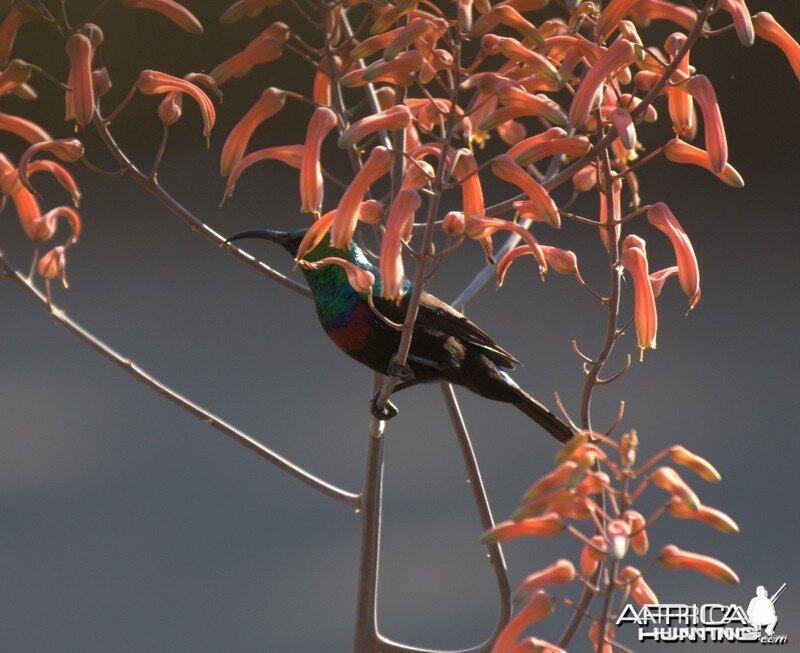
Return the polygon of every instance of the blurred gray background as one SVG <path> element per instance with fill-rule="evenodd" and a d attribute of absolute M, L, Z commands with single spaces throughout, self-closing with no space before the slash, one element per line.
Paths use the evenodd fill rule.
<path fill-rule="evenodd" d="M 359 517 L 306 488 L 147 390 L 59 328 L 10 282 L 0 283 L 5 335 L 0 340 L 0 525 L 0 649 L 7 651 L 348 651 L 351 647 Z M 667 200 L 693 239 L 702 267 L 704 299 L 688 319 L 677 283 L 669 286 L 660 300 L 659 347 L 620 382 L 597 391 L 593 413 L 598 427 L 610 423 L 620 398 L 628 402 L 623 428 L 638 428 L 644 457 L 678 441 L 714 462 L 725 477 L 720 485 L 693 482 L 704 502 L 733 514 L 743 532 L 728 537 L 697 524 L 660 520 L 650 533 L 655 550 L 666 541 L 722 558 L 740 572 L 741 587 L 725 587 L 691 573 L 655 571 L 650 581 L 663 602 L 748 602 L 760 583 L 773 592 L 784 581 L 790 586 L 778 604 L 779 632 L 798 642 L 798 531 L 794 512 L 798 490 L 797 342 L 799 85 L 778 49 L 763 42 L 745 50 L 731 33 L 693 50 L 693 62 L 713 79 L 723 108 L 734 164 L 748 182 L 745 190 L 731 190 L 702 170 L 658 161 L 641 175 L 643 201 Z M 107 181 L 74 166 L 84 192 L 85 235 L 69 255 L 70 291 L 57 290 L 57 300 L 73 317 L 169 384 L 309 469 L 354 491 L 361 485 L 371 375 L 341 354 L 322 334 L 311 305 L 213 249 L 127 179 Z M 497 616 L 493 582 L 456 444 L 436 386 L 408 390 L 396 399 L 402 415 L 387 426 L 386 502 L 380 585 L 380 621 L 386 634 L 421 646 L 464 647 L 488 635 Z M 307 223 L 299 211 L 295 172 L 268 164 L 244 174 L 233 200 L 217 210 L 224 184 L 218 173 L 218 152 L 226 133 L 267 85 L 297 88 L 304 70 L 289 56 L 227 85 L 210 151 L 203 148 L 198 112 L 188 101 L 162 169 L 161 181 L 183 203 L 224 234 L 259 225 L 290 229 Z M 554 275 L 540 285 L 528 260 L 513 269 L 500 293 L 487 286 L 468 310 L 473 318 L 526 363 L 516 380 L 549 404 L 555 389 L 575 411 L 582 376 L 569 342 L 575 338 L 587 352 L 597 351 L 604 329 L 605 314 L 569 279 Z M 291 9 L 270 9 L 258 19 L 222 29 L 215 23 L 226 2 L 188 3 L 208 28 L 202 38 L 185 35 L 157 15 L 109 5 L 98 18 L 107 36 L 95 62 L 109 66 L 115 86 L 110 105 L 123 96 L 141 68 L 159 68 L 175 74 L 209 69 L 276 18 L 297 20 Z M 459 392 L 498 519 L 511 514 L 529 483 L 552 467 L 555 446 L 516 410 Z M 114 129 L 136 160 L 147 168 L 158 142 L 157 99 L 138 97 Z M 506 548 L 513 581 L 579 549 L 574 541 L 519 541 Z M 603 256 L 595 235 L 568 223 L 559 234 L 539 230 L 542 239 L 577 251 L 585 277 L 604 288 Z M 15 53 L 65 78 L 64 46 L 44 27 L 28 26 Z M 61 95 L 36 78 L 42 98 L 33 107 L 4 97 L 2 110 L 36 117 L 58 136 L 68 135 Z M 451 299 L 483 264 L 478 248 L 469 243 L 443 267 L 432 289 Z M 257 145 L 301 142 L 307 112 L 294 103 L 257 135 Z M 27 267 L 31 251 L 8 208 L 0 225 L 1 247 L 19 267 Z M 645 222 L 635 229 L 646 238 L 656 268 L 672 264 L 669 243 Z M 796 35 L 800 22 L 797 3 L 761 1 L 750 8 L 770 10 Z M 285 271 L 291 267 L 284 253 L 256 242 L 251 251 Z M 561 611 L 535 632 L 555 639 L 569 615 Z M 111 168 L 110 159 L 87 133 L 91 160 Z M 614 356 L 619 364 L 636 345 L 629 333 Z M 21 147 L 1 133 L 2 149 L 17 157 Z M 56 188 L 44 186 L 48 207 L 64 199 Z M 68 9 L 78 18 L 94 4 L 76 1 Z M 575 210 L 595 216 L 594 198 L 586 198 Z M 508 189 L 486 185 L 490 200 L 503 199 Z M 625 627 L 622 640 L 634 645 L 634 628 Z M 659 494 L 650 494 L 644 506 L 655 507 Z M 581 632 L 576 651 L 589 644 Z"/>

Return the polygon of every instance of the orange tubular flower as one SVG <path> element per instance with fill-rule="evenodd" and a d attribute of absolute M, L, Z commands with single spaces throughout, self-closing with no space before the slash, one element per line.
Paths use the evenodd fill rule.
<path fill-rule="evenodd" d="M 405 105 L 397 105 L 388 109 L 366 117 L 354 123 L 340 135 L 337 144 L 339 148 L 346 149 L 355 145 L 369 135 L 382 130 L 390 131 L 403 129 L 410 124 L 412 118 L 410 110 Z"/>
<path fill-rule="evenodd" d="M 17 33 L 22 26 L 40 16 L 34 9 L 22 3 L 14 3 L 11 7 L 0 25 L 0 65 L 5 65 L 13 48 Z"/>
<path fill-rule="evenodd" d="M 33 70 L 31 65 L 19 59 L 13 59 L 0 74 L 0 96 L 9 93 L 13 93 L 30 79 Z"/>
<path fill-rule="evenodd" d="M 742 188 L 745 184 L 743 179 L 736 169 L 727 162 L 722 173 L 718 175 L 714 172 L 709 161 L 709 156 L 707 152 L 681 140 L 676 138 L 669 141 L 664 148 L 664 153 L 667 159 L 673 162 L 700 166 L 711 172 L 728 185 L 735 188 Z"/>
<path fill-rule="evenodd" d="M 690 301 L 687 313 L 692 310 L 700 300 L 700 277 L 698 261 L 690 241 L 682 227 L 667 205 L 659 202 L 653 205 L 647 212 L 649 222 L 658 229 L 667 235 L 671 242 L 675 253 L 678 269 L 678 274 L 681 286 Z"/>
<path fill-rule="evenodd" d="M 620 580 L 630 586 L 630 594 L 634 601 L 641 606 L 647 604 L 657 604 L 658 600 L 657 596 L 643 578 L 641 571 L 631 566 L 627 566 L 620 571 Z"/>
<path fill-rule="evenodd" d="M 719 8 L 731 14 L 737 35 L 742 44 L 746 46 L 752 46 L 755 39 L 754 27 L 749 10 L 743 0 L 720 0 L 719 4 Z"/>
<path fill-rule="evenodd" d="M 19 172 L 19 180 L 28 190 L 32 190 L 28 177 L 28 170 L 29 164 L 33 156 L 40 152 L 50 152 L 57 156 L 60 160 L 70 163 L 78 160 L 84 155 L 84 149 L 82 144 L 76 139 L 57 139 L 59 140 L 45 141 L 33 145 L 27 149 L 20 159 L 18 168 Z"/>
<path fill-rule="evenodd" d="M 565 528 L 563 520 L 558 514 L 552 512 L 538 517 L 533 517 L 516 521 L 505 521 L 496 525 L 482 536 L 480 541 L 485 544 L 494 544 L 522 536 L 553 537 L 561 533 Z"/>
<path fill-rule="evenodd" d="M 598 91 L 606 79 L 621 68 L 627 66 L 635 60 L 635 53 L 633 45 L 628 40 L 620 39 L 615 41 L 590 69 L 581 83 L 573 98 L 569 113 L 569 124 L 576 128 L 580 127 L 586 119 L 594 103 Z"/>
<path fill-rule="evenodd" d="M 650 280 L 653 291 L 655 297 L 659 297 L 667 280 L 672 276 L 677 276 L 678 272 L 678 266 L 673 266 L 651 273 L 650 276 Z"/>
<path fill-rule="evenodd" d="M 653 483 L 658 487 L 678 498 L 691 510 L 697 510 L 701 504 L 697 496 L 694 492 L 675 470 L 669 467 L 662 466 L 651 473 L 650 478 Z"/>
<path fill-rule="evenodd" d="M 303 145 L 287 145 L 285 146 L 277 146 L 260 149 L 242 158 L 231 170 L 227 182 L 223 202 L 232 195 L 236 184 L 239 178 L 243 172 L 253 165 L 259 162 L 269 160 L 277 160 L 296 169 L 300 170 L 303 153 Z"/>
<path fill-rule="evenodd" d="M 680 136 L 685 136 L 691 140 L 696 130 L 695 112 L 692 96 L 679 86 L 669 86 L 666 91 L 668 102 L 668 108 L 675 132 Z M 674 33 L 668 37 L 665 43 L 665 49 L 670 56 L 673 61 L 683 47 L 686 41 L 686 36 L 681 33 Z M 689 53 L 687 52 L 678 65 L 676 77 L 686 80 L 690 75 Z"/>
<path fill-rule="evenodd" d="M 686 82 L 685 87 L 687 92 L 693 96 L 700 106 L 703 116 L 705 142 L 712 171 L 720 176 L 724 171 L 728 156 L 728 146 L 723 122 L 715 92 L 708 78 L 703 75 L 696 75 Z"/>
<path fill-rule="evenodd" d="M 404 26 L 398 29 L 385 48 L 383 54 L 384 61 L 390 61 L 395 58 L 418 38 L 422 36 L 429 31 L 433 24 L 431 21 L 425 18 L 414 18 Z"/>
<path fill-rule="evenodd" d="M 349 283 L 353 289 L 360 293 L 371 293 L 376 279 L 372 273 L 348 261 L 338 257 L 326 257 L 313 263 L 305 260 L 299 260 L 298 264 L 302 267 L 315 270 L 328 265 L 338 265 L 344 269 Z"/>
<path fill-rule="evenodd" d="M 248 143 L 253 133 L 258 126 L 281 110 L 285 104 L 286 97 L 283 91 L 273 87 L 266 89 L 258 100 L 230 132 L 223 147 L 220 160 L 220 172 L 222 176 L 227 176 L 240 160 L 244 154 Z"/>
<path fill-rule="evenodd" d="M 689 510 L 683 502 L 676 497 L 671 500 L 667 505 L 668 512 L 674 517 L 680 519 L 692 519 L 701 521 L 724 533 L 731 534 L 739 532 L 739 528 L 735 521 L 723 512 L 713 508 L 701 505 L 696 511 Z"/>
<path fill-rule="evenodd" d="M 196 85 L 183 79 L 177 78 L 162 72 L 151 70 L 145 70 L 140 73 L 136 85 L 140 92 L 147 95 L 155 95 L 168 93 L 174 91 L 187 94 L 196 101 L 200 109 L 204 124 L 204 134 L 208 143 L 210 139 L 210 134 L 214 124 L 216 116 L 214 107 L 207 95 Z"/>
<path fill-rule="evenodd" d="M 47 160 L 40 160 L 31 162 L 27 166 L 26 173 L 29 178 L 34 174 L 40 172 L 46 172 L 53 176 L 60 185 L 71 195 L 74 204 L 77 208 L 81 197 L 81 193 L 72 175 L 62 166 L 55 162 Z"/>
<path fill-rule="evenodd" d="M 597 23 L 597 31 L 604 39 L 616 28 L 621 20 L 626 16 L 633 6 L 639 0 L 611 0 L 601 13 Z"/>
<path fill-rule="evenodd" d="M 630 544 L 635 553 L 639 555 L 645 555 L 649 548 L 649 538 L 646 529 L 646 521 L 642 514 L 634 510 L 627 510 L 623 515 L 623 519 L 625 519 L 630 526 L 631 534 Z"/>
<path fill-rule="evenodd" d="M 72 233 L 67 245 L 74 244 L 78 239 L 81 233 L 82 225 L 79 215 L 71 208 L 66 206 L 56 208 L 32 221 L 21 223 L 27 235 L 33 243 L 40 243 L 49 240 L 56 232 L 58 219 L 62 217 L 66 219 L 70 226 Z"/>
<path fill-rule="evenodd" d="M 476 161 L 474 155 L 467 149 L 462 148 L 455 153 L 456 161 L 454 168 L 454 175 L 460 182 L 462 193 L 462 207 L 464 215 L 468 218 L 475 216 L 483 216 L 485 212 L 484 198 Z"/>
<path fill-rule="evenodd" d="M 23 118 L 3 113 L 0 113 L 0 131 L 8 131 L 33 144 L 43 141 L 47 141 L 51 140 L 51 136 L 43 129 L 34 123 Z"/>
<path fill-rule="evenodd" d="M 635 22 L 641 26 L 647 26 L 651 20 L 666 20 L 675 23 L 688 32 L 692 29 L 697 21 L 697 11 L 685 6 L 681 6 L 666 0 L 639 0 L 631 10 L 631 15 Z"/>
<path fill-rule="evenodd" d="M 315 217 L 319 217 L 322 207 L 324 191 L 324 182 L 321 165 L 321 145 L 326 136 L 336 125 L 337 121 L 336 115 L 330 108 L 318 106 L 308 123 L 300 170 L 299 184 L 301 199 L 301 212 L 312 213 Z"/>
<path fill-rule="evenodd" d="M 271 62 L 281 57 L 283 53 L 283 43 L 287 40 L 290 33 L 289 27 L 285 23 L 277 22 L 271 25 L 246 46 L 244 50 L 234 55 L 221 63 L 212 70 L 210 74 L 220 86 L 233 77 L 239 78 L 245 76 L 256 65 Z"/>
<path fill-rule="evenodd" d="M 497 132 L 502 141 L 508 145 L 512 146 L 517 144 L 525 138 L 527 132 L 525 126 L 520 122 L 516 120 L 511 120 L 497 127 Z"/>
<path fill-rule="evenodd" d="M 493 160 L 491 165 L 493 174 L 499 178 L 518 186 L 529 198 L 532 203 L 524 205 L 525 211 L 538 215 L 540 219 L 554 228 L 559 229 L 561 225 L 560 216 L 554 202 L 545 189 L 535 180 L 508 155 L 500 155 Z"/>
<path fill-rule="evenodd" d="M 524 630 L 533 623 L 550 615 L 555 610 L 552 601 L 548 594 L 542 590 L 538 590 L 524 608 L 519 611 L 507 624 L 496 640 L 492 649 L 492 653 L 516 653 L 518 641 Z"/>
<path fill-rule="evenodd" d="M 330 229 L 336 214 L 336 210 L 332 210 L 323 215 L 317 220 L 312 223 L 298 246 L 298 250 L 295 256 L 295 261 L 299 263 L 303 258 L 319 244 Z"/>
<path fill-rule="evenodd" d="M 225 25 L 233 23 L 244 17 L 254 18 L 261 14 L 265 8 L 277 6 L 281 0 L 239 0 L 231 5 L 221 16 L 219 20 L 220 24 Z"/>
<path fill-rule="evenodd" d="M 576 576 L 576 571 L 574 565 L 571 561 L 564 559 L 559 559 L 553 564 L 545 568 L 526 577 L 521 583 L 515 595 L 515 600 L 524 600 L 529 598 L 535 591 L 548 586 L 566 584 L 572 582 Z"/>
<path fill-rule="evenodd" d="M 60 277 L 64 288 L 68 287 L 66 276 L 66 259 L 64 246 L 58 246 L 45 254 L 39 261 L 37 268 L 39 275 L 48 281 L 56 279 Z"/>
<path fill-rule="evenodd" d="M 682 446 L 677 445 L 669 448 L 669 457 L 675 463 L 689 468 L 705 480 L 709 482 L 719 482 L 721 479 L 721 475 L 713 465 L 705 459 L 693 453 Z"/>
<path fill-rule="evenodd" d="M 75 121 L 83 127 L 91 121 L 94 111 L 94 90 L 92 82 L 92 73 L 91 66 L 93 50 L 90 40 L 84 34 L 76 33 L 71 36 L 67 42 L 66 51 L 70 59 L 69 85 L 71 90 L 67 91 L 67 101 Z"/>
<path fill-rule="evenodd" d="M 416 190 L 407 188 L 399 191 L 391 207 L 386 224 L 386 229 L 382 240 L 380 258 L 380 268 L 382 283 L 381 296 L 398 304 L 402 298 L 402 294 L 404 275 L 404 268 L 402 256 L 402 245 L 410 239 L 415 214 L 421 204 L 421 200 Z"/>
<path fill-rule="evenodd" d="M 600 535 L 594 535 L 590 540 L 591 543 L 585 543 L 580 556 L 579 566 L 582 573 L 586 576 L 592 576 L 607 553 L 605 539 Z"/>
<path fill-rule="evenodd" d="M 565 155 L 569 157 L 577 157 L 582 156 L 588 152 L 591 146 L 589 140 L 584 136 L 572 136 L 561 138 L 551 139 L 520 148 L 521 143 L 509 150 L 508 155 L 513 157 L 520 166 L 527 166 L 549 156 L 560 155 Z M 512 154 L 512 150 L 517 151 Z"/>
<path fill-rule="evenodd" d="M 523 501 L 530 501 L 542 496 L 557 487 L 566 483 L 570 480 L 575 477 L 578 470 L 578 465 L 573 461 L 567 461 L 562 463 L 552 472 L 541 478 L 535 483 L 528 490 L 523 496 Z"/>
<path fill-rule="evenodd" d="M 736 573 L 729 567 L 720 561 L 707 556 L 683 550 L 673 545 L 668 545 L 663 548 L 659 557 L 660 562 L 665 568 L 673 570 L 681 570 L 686 569 L 695 571 L 720 581 L 732 584 L 739 584 L 739 579 Z"/>
<path fill-rule="evenodd" d="M 391 167 L 393 159 L 393 153 L 381 145 L 372 149 L 369 157 L 343 194 L 338 205 L 332 227 L 331 245 L 339 249 L 346 249 L 357 225 L 359 207 L 370 185 L 374 183 L 388 172 Z"/>
<path fill-rule="evenodd" d="M 340 78 L 341 85 L 348 87 L 361 87 L 371 83 L 384 82 L 396 84 L 402 86 L 410 86 L 413 82 L 413 73 L 418 72 L 424 65 L 424 57 L 422 53 L 416 50 L 402 52 L 391 61 L 377 61 L 367 67 L 349 72 Z"/>
<path fill-rule="evenodd" d="M 468 216 L 465 222 L 465 232 L 468 237 L 479 242 L 483 248 L 489 261 L 493 263 L 493 250 L 492 235 L 498 231 L 505 230 L 511 231 L 519 235 L 527 244 L 530 249 L 530 253 L 535 257 L 540 267 L 540 274 L 545 275 L 548 269 L 548 264 L 541 247 L 533 235 L 521 224 L 497 218 L 483 218 L 476 216 Z M 503 274 L 511 261 L 502 268 Z M 502 271 L 498 265 L 498 274 Z M 497 281 L 502 284 L 502 278 Z"/>
<path fill-rule="evenodd" d="M 518 87 L 508 84 L 497 91 L 498 100 L 507 107 L 527 110 L 526 115 L 541 116 L 552 123 L 561 126 L 565 126 L 568 118 L 559 105 L 546 96 L 541 94 L 533 95 Z"/>
<path fill-rule="evenodd" d="M 545 45 L 545 40 L 533 24 L 527 20 L 512 6 L 505 4 L 498 4 L 489 11 L 481 16 L 468 35 L 473 38 L 493 32 L 498 25 L 506 25 L 517 31 L 524 37 L 526 44 L 541 46 Z"/>
<path fill-rule="evenodd" d="M 202 25 L 196 17 L 187 9 L 173 0 L 120 0 L 121 4 L 130 8 L 150 10 L 161 14 L 185 31 L 195 34 L 200 34 L 204 31 Z"/>
<path fill-rule="evenodd" d="M 575 192 L 586 192 L 595 186 L 597 182 L 597 172 L 595 166 L 590 164 L 577 171 L 572 178 L 572 182 Z"/>
<path fill-rule="evenodd" d="M 574 253 L 570 251 L 544 245 L 540 245 L 539 247 L 549 267 L 561 274 L 577 274 L 578 270 L 577 265 L 577 259 Z M 522 256 L 527 255 L 537 256 L 538 252 L 528 245 L 524 245 L 512 249 L 504 255 L 497 265 L 497 287 L 499 288 L 503 285 L 505 276 L 508 269 L 513 261 Z"/>
<path fill-rule="evenodd" d="M 515 39 L 508 37 L 503 37 L 492 34 L 487 34 L 481 38 L 481 47 L 487 55 L 500 54 L 510 60 L 523 62 L 529 67 L 531 72 L 535 73 L 557 85 L 561 85 L 562 81 L 559 71 L 546 57 L 532 50 Z"/>
<path fill-rule="evenodd" d="M 644 350 L 648 348 L 656 349 L 657 329 L 658 325 L 655 299 L 649 277 L 648 262 L 645 252 L 638 247 L 630 247 L 622 253 L 621 262 L 624 268 L 630 272 L 634 280 L 635 292 L 635 311 L 634 316 L 641 361 L 644 354 Z"/>
<path fill-rule="evenodd" d="M 358 217 L 359 221 L 372 225 L 377 224 L 384 218 L 384 208 L 380 201 L 374 200 L 368 200 L 361 203 L 359 208 Z"/>
<path fill-rule="evenodd" d="M 456 0 L 456 10 L 459 27 L 462 33 L 466 33 L 470 31 L 472 27 L 472 14 L 473 0 Z"/>
<path fill-rule="evenodd" d="M 796 76 L 800 81 L 800 45 L 775 19 L 772 14 L 765 12 L 760 12 L 753 17 L 754 28 L 757 36 L 772 43 L 781 49 L 789 62 Z"/>

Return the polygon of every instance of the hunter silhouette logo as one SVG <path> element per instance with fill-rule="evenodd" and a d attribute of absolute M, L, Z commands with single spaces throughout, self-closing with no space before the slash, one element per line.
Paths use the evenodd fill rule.
<path fill-rule="evenodd" d="M 616 621 L 617 625 L 631 623 L 639 626 L 638 641 L 669 642 L 683 643 L 692 642 L 704 643 L 715 642 L 751 642 L 765 644 L 785 644 L 789 641 L 787 635 L 775 635 L 775 628 L 778 621 L 775 604 L 787 587 L 786 582 L 770 597 L 764 586 L 757 586 L 756 595 L 749 603 L 746 611 L 742 606 L 734 604 L 647 604 L 638 609 L 630 603 L 625 605 Z"/>

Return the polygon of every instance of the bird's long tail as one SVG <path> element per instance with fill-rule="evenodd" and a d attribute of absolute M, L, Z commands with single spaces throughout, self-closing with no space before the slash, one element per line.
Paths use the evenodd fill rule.
<path fill-rule="evenodd" d="M 512 403 L 520 410 L 541 426 L 561 443 L 565 443 L 573 437 L 574 431 L 564 422 L 522 389 L 517 387 L 515 390 L 515 397 Z"/>

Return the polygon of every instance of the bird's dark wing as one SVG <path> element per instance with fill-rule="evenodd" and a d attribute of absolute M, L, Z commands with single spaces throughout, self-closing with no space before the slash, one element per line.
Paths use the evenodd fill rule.
<path fill-rule="evenodd" d="M 504 368 L 511 369 L 522 363 L 503 348 L 473 322 L 445 302 L 426 292 L 422 292 L 417 322 L 417 329 L 437 331 L 445 335 L 454 337 L 465 345 L 479 348 L 491 360 Z M 397 322 L 403 322 L 410 298 L 408 294 L 398 306 L 378 297 L 374 297 L 376 306 L 384 315 Z"/>

